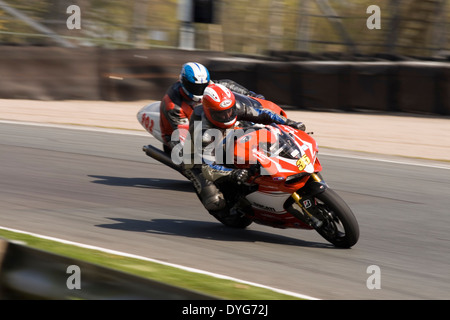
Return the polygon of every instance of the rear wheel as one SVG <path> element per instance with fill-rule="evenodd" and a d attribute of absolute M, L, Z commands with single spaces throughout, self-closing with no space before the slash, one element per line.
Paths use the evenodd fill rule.
<path fill-rule="evenodd" d="M 359 225 L 352 211 L 342 198 L 332 189 L 326 189 L 325 191 L 315 196 L 317 201 L 313 215 L 322 222 L 320 226 L 316 227 L 316 231 L 325 239 L 337 247 L 345 248 L 349 248 L 356 244 L 359 238 Z"/>

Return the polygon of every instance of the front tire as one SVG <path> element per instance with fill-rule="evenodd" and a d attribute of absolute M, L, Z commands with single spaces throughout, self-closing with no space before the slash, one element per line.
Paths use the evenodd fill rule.
<path fill-rule="evenodd" d="M 315 196 L 317 202 L 315 206 L 314 215 L 323 223 L 315 229 L 322 237 L 337 247 L 344 248 L 349 248 L 356 244 L 359 238 L 359 225 L 352 211 L 342 198 L 333 190 L 328 188 L 323 192 Z"/>

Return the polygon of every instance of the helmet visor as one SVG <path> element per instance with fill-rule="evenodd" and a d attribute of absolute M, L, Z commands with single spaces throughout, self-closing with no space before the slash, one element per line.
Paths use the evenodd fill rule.
<path fill-rule="evenodd" d="M 182 80 L 183 85 L 188 92 L 194 95 L 199 96 L 203 95 L 203 93 L 206 87 L 208 86 L 209 82 L 199 84 L 190 82 L 183 78 L 183 82 Z"/>
<path fill-rule="evenodd" d="M 221 123 L 226 123 L 232 121 L 236 116 L 236 109 L 234 106 L 230 108 L 229 109 L 217 111 L 218 110 L 212 110 L 210 111 L 211 117 L 213 120 Z"/>

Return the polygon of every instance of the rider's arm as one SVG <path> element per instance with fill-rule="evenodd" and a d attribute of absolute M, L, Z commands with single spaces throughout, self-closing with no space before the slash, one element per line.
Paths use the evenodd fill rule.
<path fill-rule="evenodd" d="M 166 96 L 163 100 L 163 102 L 161 108 L 166 118 L 170 124 L 172 128 L 172 130 L 174 130 L 178 129 L 178 126 L 182 124 L 187 124 L 188 122 L 188 118 L 187 116 L 180 105 L 170 100 L 170 98 Z"/>
<path fill-rule="evenodd" d="M 263 124 L 269 124 L 273 123 L 291 126 L 298 129 L 305 131 L 305 125 L 301 122 L 297 122 L 289 119 L 268 109 L 256 108 L 250 105 L 236 104 L 238 111 L 238 120 L 250 121 L 251 122 Z"/>
<path fill-rule="evenodd" d="M 162 101 L 160 111 L 163 116 L 161 119 L 165 124 L 165 127 L 169 127 L 171 128 L 170 132 L 162 132 L 163 138 L 166 142 L 170 143 L 171 139 L 171 132 L 172 132 L 180 128 L 180 126 L 185 125 L 189 123 L 188 116 L 184 111 L 181 106 L 174 102 L 167 96 L 165 96 Z"/>

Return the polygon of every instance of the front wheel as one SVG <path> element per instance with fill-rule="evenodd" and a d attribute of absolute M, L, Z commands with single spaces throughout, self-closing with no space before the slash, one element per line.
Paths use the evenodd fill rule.
<path fill-rule="evenodd" d="M 314 216 L 323 223 L 315 229 L 319 234 L 328 241 L 337 247 L 345 248 L 349 248 L 356 244 L 359 238 L 359 225 L 352 211 L 342 198 L 332 189 L 326 189 L 325 191 L 315 196 L 316 202 L 314 213 Z"/>

